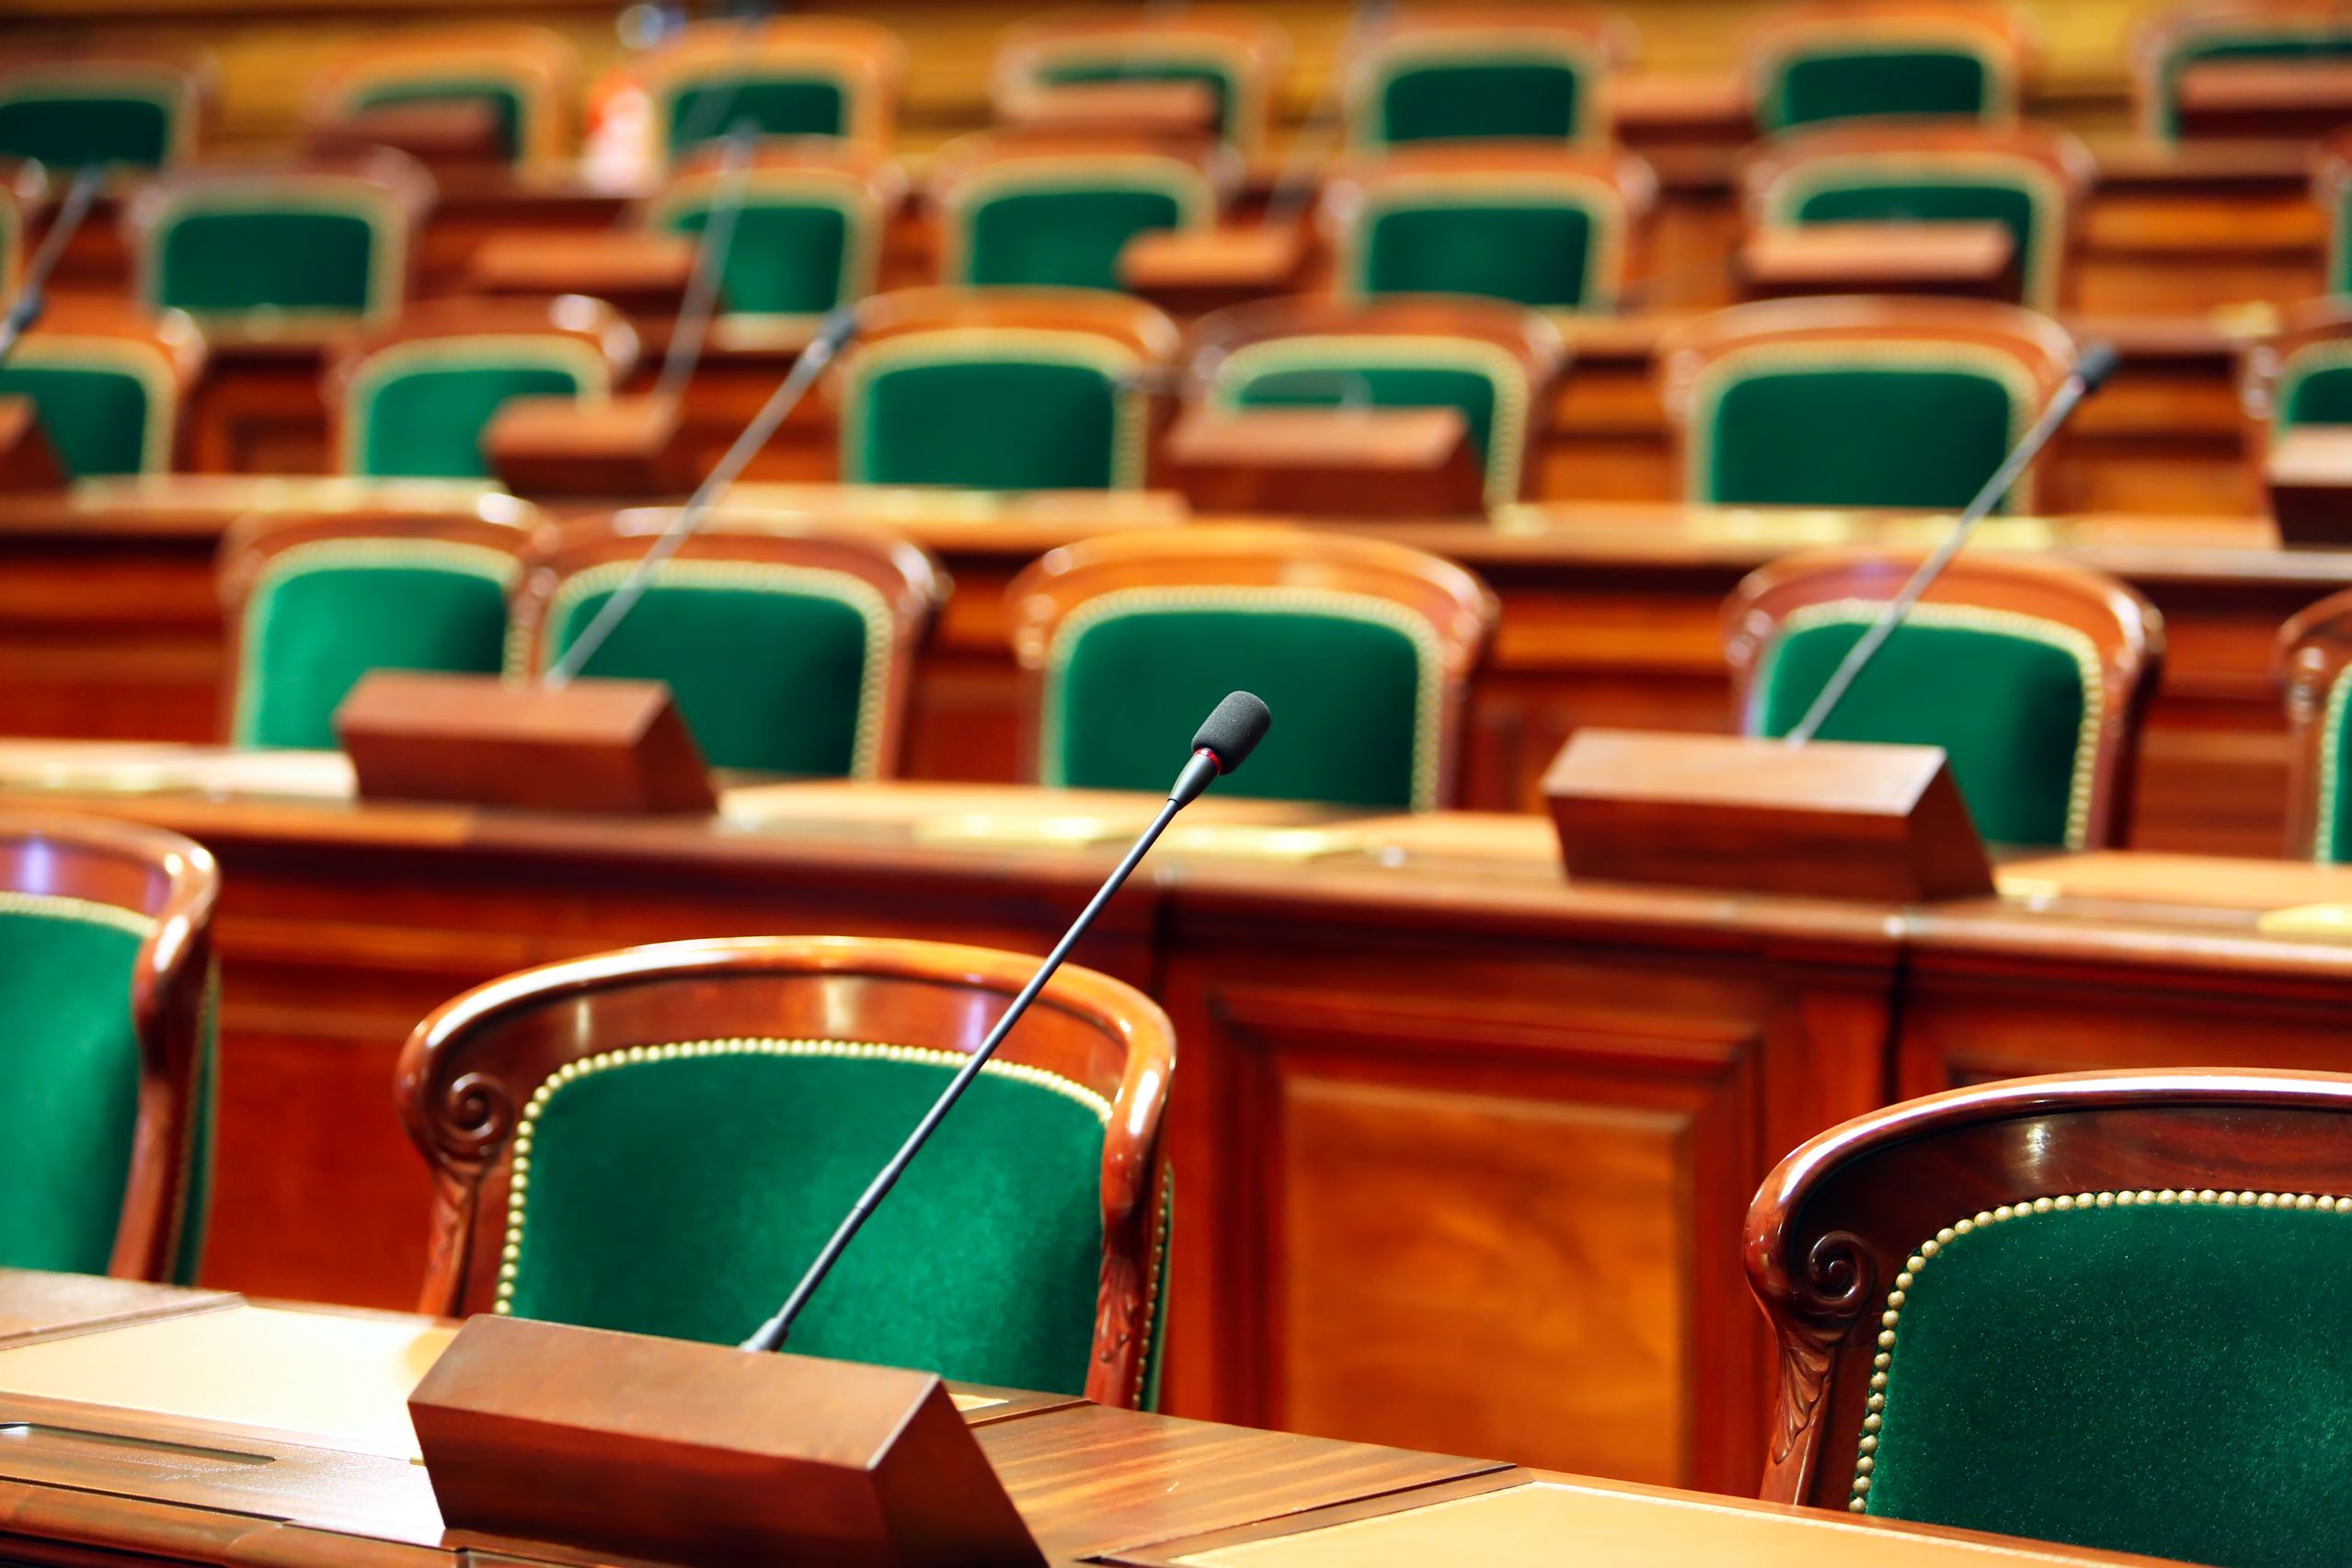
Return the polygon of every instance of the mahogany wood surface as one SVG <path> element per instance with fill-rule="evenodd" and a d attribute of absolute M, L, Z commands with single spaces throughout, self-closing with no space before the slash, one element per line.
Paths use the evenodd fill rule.
<path fill-rule="evenodd" d="M 1167 434 L 1162 461 L 1167 481 L 1197 509 L 1243 514 L 1442 517 L 1483 516 L 1485 477 L 1459 409 L 1431 408 L 1288 408 L 1227 412 L 1196 410 L 1181 415 Z"/>
<path fill-rule="evenodd" d="M 2352 545 L 2352 431 L 2337 427 L 2310 426 L 2286 430 L 2270 442 L 2264 460 L 2264 475 L 2282 543 L 2289 547 Z"/>
<path fill-rule="evenodd" d="M 1853 223 L 1765 228 L 1750 235 L 1739 250 L 1738 264 L 1744 292 L 1754 299 L 1811 294 L 1923 294 L 2013 301 L 2017 297 L 2017 250 L 2006 228 L 1995 223 Z"/>
<path fill-rule="evenodd" d="M 31 398 L 21 395 L 0 397 L 0 494 L 56 489 L 63 484 L 66 475 Z"/>

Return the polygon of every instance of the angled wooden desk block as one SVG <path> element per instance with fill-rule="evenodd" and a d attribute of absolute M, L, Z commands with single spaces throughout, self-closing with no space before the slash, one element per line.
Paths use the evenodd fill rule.
<path fill-rule="evenodd" d="M 2190 64 L 2182 72 L 2177 85 L 2178 121 L 2183 136 L 2300 141 L 2324 136 L 2352 121 L 2352 63 L 2317 54 L 2308 58 L 2220 58 Z"/>
<path fill-rule="evenodd" d="M 1065 132 L 1112 132 L 1190 138 L 1213 134 L 1217 115 L 1217 97 L 1208 83 L 1193 81 L 1113 80 L 1029 86 L 1009 97 L 1002 108 L 1003 123 L 1018 130 Z"/>
<path fill-rule="evenodd" d="M 1151 231 L 1136 235 L 1121 251 L 1118 267 L 1123 288 L 1174 314 L 1189 316 L 1269 295 L 1302 292 L 1314 251 L 1307 230 L 1296 223 Z"/>
<path fill-rule="evenodd" d="M 681 307 L 697 262 L 698 243 L 688 235 L 617 229 L 591 235 L 516 232 L 491 235 L 477 246 L 467 267 L 465 281 L 471 292 L 481 294 L 538 296 L 580 294 L 605 301 L 627 315 L 674 315 Z"/>
<path fill-rule="evenodd" d="M 1276 515 L 1366 517 L 1477 515 L 1484 511 L 1484 479 L 1461 411 L 1449 407 L 1284 407 L 1233 411 L 1196 408 L 1184 413 L 1167 437 L 1164 454 L 1168 481 L 1196 511 L 1256 512 Z"/>
<path fill-rule="evenodd" d="M 667 497 L 690 491 L 694 479 L 683 441 L 683 414 L 677 402 L 651 395 L 617 396 L 594 405 L 561 395 L 511 398 L 499 408 L 485 432 L 482 445 L 495 473 L 514 494 L 532 498 L 593 497 Z"/>
<path fill-rule="evenodd" d="M 1991 221 L 1943 223 L 1832 223 L 1761 227 L 1740 247 L 1738 269 L 1745 293 L 1752 298 L 1813 294 L 1933 294 L 2014 300 L 2017 294 L 2016 246 L 2008 228 Z"/>
<path fill-rule="evenodd" d="M 2352 543 L 2352 427 L 2306 426 L 2286 430 L 2273 441 L 2265 460 L 2264 474 L 2281 544 L 2292 547 L 2339 547 Z"/>
<path fill-rule="evenodd" d="M 11 494 L 60 489 L 65 485 L 66 475 L 31 398 L 24 396 L 0 397 L 0 493 Z"/>
<path fill-rule="evenodd" d="M 351 761 L 361 799 L 423 800 L 613 815 L 712 812 L 718 802 L 706 765 L 665 685 L 657 681 L 584 678 L 560 688 L 508 681 L 496 676 L 382 670 L 364 677 L 335 715 L 336 732 Z"/>
<path fill-rule="evenodd" d="M 456 100 L 435 103 L 391 104 L 319 121 L 312 127 L 309 139 L 312 151 L 330 155 L 358 155 L 386 147 L 432 165 L 497 166 L 503 157 L 498 113 L 488 100 Z"/>
<path fill-rule="evenodd" d="M 1922 902 L 1990 894 L 1995 889 L 1989 860 L 1940 748 L 1816 741 L 1799 748 L 1766 739 L 1586 728 L 1574 735 L 1544 778 L 1543 789 L 1570 877 L 1834 898 Z"/>

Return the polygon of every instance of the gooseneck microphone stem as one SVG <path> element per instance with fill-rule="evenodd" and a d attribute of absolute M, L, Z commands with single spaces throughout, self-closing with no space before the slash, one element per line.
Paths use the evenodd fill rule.
<path fill-rule="evenodd" d="M 24 336 L 37 324 L 46 306 L 46 286 L 65 248 L 85 220 L 94 201 L 101 177 L 100 166 L 91 164 L 81 168 L 36 253 L 29 263 L 21 288 L 0 322 L 0 364 L 6 364 Z"/>
<path fill-rule="evenodd" d="M 723 277 L 746 196 L 756 131 L 747 120 L 735 127 L 725 142 L 719 192 L 707 214 L 688 290 L 682 303 L 653 396 L 660 404 L 673 405 L 682 399 L 699 361 L 716 315 Z"/>
<path fill-rule="evenodd" d="M 1797 725 L 1784 737 L 1788 745 L 1800 748 L 1816 737 L 1862 671 L 1968 542 L 1972 533 L 2084 399 L 2094 392 L 2115 367 L 2115 349 L 2105 343 L 2093 344 L 2036 420 L 1959 515 L 1951 530 L 1932 554 L 1922 562 L 1866 632 L 1848 650 Z"/>
<path fill-rule="evenodd" d="M 1303 120 L 1269 188 L 1268 200 L 1258 219 L 1260 227 L 1276 228 L 1295 221 L 1321 189 L 1320 165 L 1343 120 L 1346 80 L 1355 56 L 1387 27 L 1394 0 L 1360 0 L 1335 52 L 1329 76 Z"/>

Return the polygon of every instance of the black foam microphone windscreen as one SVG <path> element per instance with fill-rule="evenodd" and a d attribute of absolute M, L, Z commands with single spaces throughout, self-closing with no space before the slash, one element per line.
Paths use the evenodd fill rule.
<path fill-rule="evenodd" d="M 1234 692 L 1222 700 L 1199 727 L 1192 740 L 1193 751 L 1208 750 L 1216 757 L 1221 773 L 1230 774 L 1242 765 L 1268 730 L 1271 721 L 1270 711 L 1259 698 L 1246 692 Z"/>

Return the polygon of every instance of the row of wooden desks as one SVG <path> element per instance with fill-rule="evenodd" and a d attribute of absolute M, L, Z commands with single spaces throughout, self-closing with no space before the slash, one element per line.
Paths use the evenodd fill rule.
<path fill-rule="evenodd" d="M 1926 909 L 1648 890 L 1564 880 L 1547 824 L 1533 816 L 1367 818 L 1212 797 L 1176 829 L 1077 956 L 1150 990 L 1176 1020 L 1182 1052 L 1168 1127 L 1181 1199 L 1171 1279 L 1170 1408 L 1185 1414 L 1669 1483 L 1744 1490 L 1758 1473 L 1770 1353 L 1738 1265 L 1740 1217 L 1769 1164 L 1807 1136 L 1896 1097 L 2002 1075 L 2095 1066 L 2346 1066 L 2352 958 L 2334 906 L 2352 904 L 2352 870 L 2124 853 L 2012 864 L 2002 897 Z M 396 1052 L 417 1019 L 462 989 L 528 965 L 654 940 L 797 932 L 913 935 L 1042 952 L 1092 891 L 1153 800 L 983 786 L 789 784 L 737 788 L 713 819 L 613 821 L 351 801 L 339 757 L 14 743 L 0 747 L 0 805 L 102 812 L 187 832 L 221 858 L 224 1064 L 208 1282 L 259 1293 L 392 1307 L 415 1299 L 430 1192 L 390 1104 Z"/>
<path fill-rule="evenodd" d="M 12 1562 L 430 1568 L 453 1562 L 580 1565 L 614 1560 L 545 1542 L 468 1534 L 445 1528 L 405 1408 L 407 1395 L 454 1332 L 435 1319 L 252 1302 L 234 1295 L 0 1270 L 0 1548 Z M 1104 1409 L 1058 1396 L 957 1388 L 954 1400 L 1050 1562 L 1212 1568 L 1245 1558 L 1256 1568 L 1371 1568 L 1446 1561 L 1500 1563 L 1574 1556 L 1596 1566 L 1740 1562 L 1761 1568 L 1960 1568 L 1964 1564 L 2148 1565 L 2147 1560 L 1521 1470 L 1505 1464 Z"/>
<path fill-rule="evenodd" d="M 1462 803 L 1481 810 L 1535 809 L 1542 773 L 1573 728 L 1588 724 L 1722 731 L 1732 724 L 1719 604 L 1746 572 L 1796 549 L 1842 544 L 1928 545 L 1943 525 L 1916 517 L 1801 510 L 1715 510 L 1636 503 L 1563 503 L 1520 508 L 1486 522 L 1333 524 L 1450 555 L 1485 578 L 1503 601 L 1501 627 L 1472 689 Z M 62 738 L 214 741 L 225 735 L 226 646 L 213 565 L 223 532 L 240 516 L 380 508 L 464 509 L 484 504 L 477 487 L 225 477 L 99 485 L 0 503 L 0 731 Z M 2094 515 L 1990 521 L 1979 547 L 2049 553 L 2117 575 L 2147 593 L 2165 616 L 2169 653 L 2148 723 L 2132 841 L 2145 847 L 2263 856 L 2282 849 L 2289 769 L 2284 709 L 2271 670 L 2272 641 L 2287 618 L 2352 581 L 2352 551 L 2282 551 L 2266 519 Z M 1169 496 L 1042 496 L 1018 500 L 836 486 L 742 485 L 729 503 L 751 515 L 840 517 L 886 526 L 935 551 L 956 584 L 918 665 L 905 766 L 910 777 L 1006 783 L 1027 776 L 1026 689 L 1011 655 L 1002 596 L 1014 573 L 1050 548 L 1099 533 L 1181 524 L 1183 508 Z"/>

